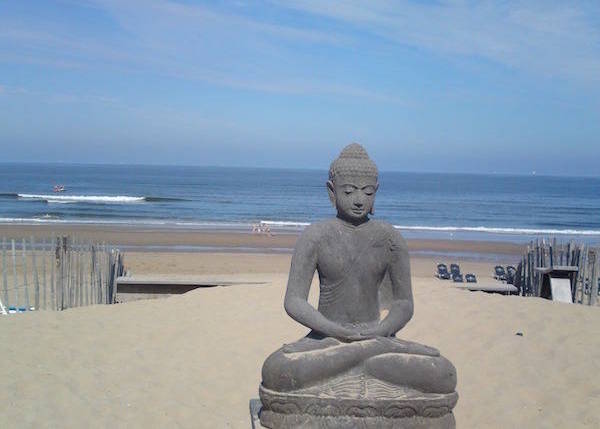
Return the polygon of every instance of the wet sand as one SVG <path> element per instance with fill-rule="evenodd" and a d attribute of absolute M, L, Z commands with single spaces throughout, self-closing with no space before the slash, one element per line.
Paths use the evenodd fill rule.
<path fill-rule="evenodd" d="M 239 250 L 291 252 L 299 235 L 295 233 L 276 233 L 271 236 L 264 234 L 254 234 L 250 232 L 210 231 L 191 229 L 98 225 L 6 225 L 0 225 L 0 237 L 17 238 L 32 236 L 45 239 L 52 235 L 76 235 L 81 239 L 155 251 L 162 247 L 172 251 L 184 251 L 194 248 L 206 251 L 225 250 L 232 251 Z M 523 244 L 503 242 L 452 240 L 429 240 L 407 240 L 411 252 L 419 254 L 437 253 L 458 254 L 489 254 L 515 256 L 522 254 Z"/>

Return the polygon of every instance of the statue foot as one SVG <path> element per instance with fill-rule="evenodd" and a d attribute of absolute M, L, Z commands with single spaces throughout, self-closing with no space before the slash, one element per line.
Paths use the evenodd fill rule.
<path fill-rule="evenodd" d="M 366 340 L 369 341 L 378 341 L 388 347 L 387 353 L 399 353 L 413 355 L 431 356 L 434 357 L 440 356 L 440 352 L 435 348 L 421 344 L 396 338 L 397 337 L 378 337 L 373 340 Z"/>

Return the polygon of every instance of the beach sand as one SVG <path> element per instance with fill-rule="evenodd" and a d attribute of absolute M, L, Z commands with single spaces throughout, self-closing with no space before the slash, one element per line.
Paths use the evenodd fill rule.
<path fill-rule="evenodd" d="M 169 298 L 81 308 L 58 312 L 43 311 L 0 318 L 0 414 L 3 427 L 118 427 L 249 428 L 248 400 L 256 397 L 263 360 L 283 343 L 294 341 L 308 331 L 287 317 L 282 307 L 290 255 L 285 253 L 250 253 L 234 251 L 240 242 L 246 247 L 248 240 L 264 240 L 266 248 L 276 247 L 270 237 L 213 233 L 201 237 L 231 245 L 230 252 L 126 252 L 126 264 L 131 274 L 189 275 L 243 282 L 267 282 L 262 285 L 253 284 L 199 289 Z M 457 367 L 459 400 L 455 413 L 458 428 L 511 428 L 600 427 L 600 309 L 577 305 L 559 304 L 540 299 L 460 291 L 432 276 L 437 259 L 415 255 L 411 259 L 416 316 L 398 336 L 439 348 Z M 493 263 L 458 259 L 464 272 L 473 271 L 482 278 L 490 277 Z M 138 232 L 109 231 L 110 237 L 96 229 L 86 229 L 93 239 L 119 237 L 123 244 Z M 162 233 L 168 243 L 199 243 L 184 232 L 180 237 Z M 461 244 L 471 250 L 492 249 L 495 254 L 501 254 L 493 243 Z M 506 251 L 503 263 L 514 262 L 514 255 Z M 411 244 L 411 249 L 427 247 L 427 243 Z M 314 287 L 310 299 L 316 305 L 317 294 Z M 294 235 L 283 239 L 293 246 Z M 28 228 L 10 234 L 32 233 Z M 0 236 L 9 234 L 0 228 Z"/>
<path fill-rule="evenodd" d="M 234 251 L 258 251 L 262 250 L 267 251 L 291 252 L 298 237 L 297 233 L 276 233 L 271 236 L 247 232 L 215 231 L 179 228 L 142 227 L 110 225 L 80 225 L 62 224 L 20 225 L 0 224 L 0 237 L 13 238 L 31 237 L 46 239 L 51 236 L 76 235 L 78 239 L 105 242 L 119 246 L 142 248 L 153 251 L 163 248 L 180 251 L 193 247 L 197 250 L 212 251 L 216 249 Z M 418 239 L 420 240 L 407 240 L 410 251 L 425 254 L 460 254 L 485 255 L 489 254 L 510 257 L 512 262 L 522 253 L 524 246 L 516 243 L 495 241 L 497 242 L 479 241 Z"/>

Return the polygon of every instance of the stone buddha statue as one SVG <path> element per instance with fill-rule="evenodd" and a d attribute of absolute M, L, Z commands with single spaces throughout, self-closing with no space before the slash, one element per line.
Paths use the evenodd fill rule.
<path fill-rule="evenodd" d="M 262 406 L 260 417 L 261 425 L 270 428 L 312 427 L 319 428 L 454 428 L 455 424 L 452 410 L 457 400 L 455 367 L 434 348 L 396 338 L 395 334 L 407 324 L 413 315 L 413 305 L 409 257 L 406 243 L 398 231 L 390 224 L 370 219 L 378 186 L 378 170 L 361 145 L 351 143 L 331 165 L 327 187 L 330 199 L 337 211 L 336 218 L 309 225 L 298 239 L 291 264 L 284 306 L 290 317 L 310 329 L 308 335 L 293 343 L 284 345 L 267 358 L 262 369 L 262 382 L 259 390 Z M 379 290 L 385 275 L 391 280 L 392 301 L 386 316 L 381 318 Z M 320 289 L 318 309 L 308 303 L 309 290 L 315 270 L 319 275 Z"/>

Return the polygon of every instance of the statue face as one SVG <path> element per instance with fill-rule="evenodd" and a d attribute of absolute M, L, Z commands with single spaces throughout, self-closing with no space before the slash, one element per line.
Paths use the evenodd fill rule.
<path fill-rule="evenodd" d="M 378 184 L 375 177 L 368 177 L 336 176 L 333 182 L 329 181 L 327 184 L 330 197 L 338 212 L 338 216 L 343 219 L 354 223 L 366 220 L 373 207 Z"/>

